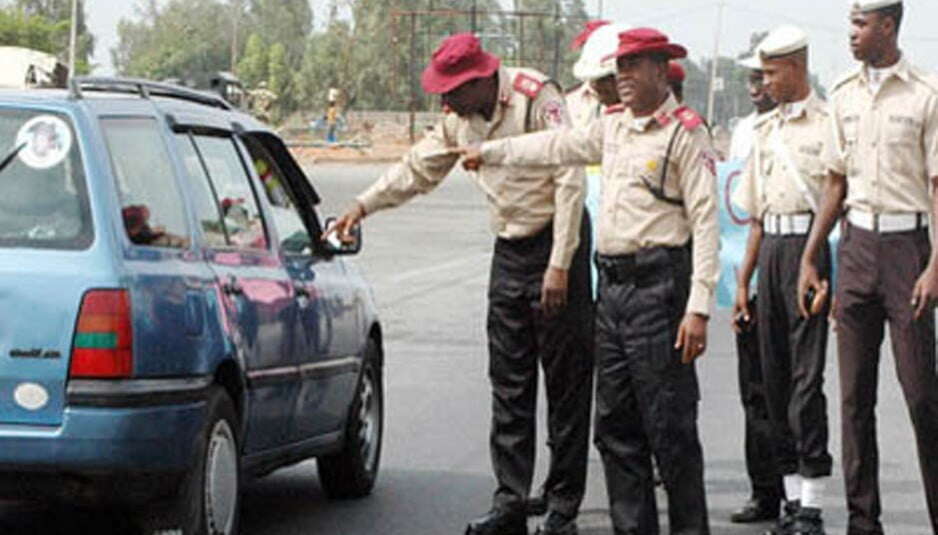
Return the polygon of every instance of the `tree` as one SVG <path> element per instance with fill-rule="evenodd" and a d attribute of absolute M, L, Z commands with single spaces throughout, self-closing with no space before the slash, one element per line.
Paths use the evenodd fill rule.
<path fill-rule="evenodd" d="M 138 3 L 137 20 L 122 19 L 118 25 L 118 46 L 111 50 L 114 65 L 120 74 L 154 79 L 177 78 L 190 82 L 205 88 L 214 73 L 229 69 L 231 54 L 230 46 L 232 21 L 230 8 L 218 0 L 169 0 L 162 2 L 154 0 Z"/>
<path fill-rule="evenodd" d="M 279 42 L 271 46 L 269 53 L 268 68 L 268 88 L 279 96 L 276 105 L 273 119 L 276 123 L 282 115 L 283 111 L 293 109 L 293 99 L 289 96 L 290 78 L 290 70 L 286 62 L 286 48 Z"/>
<path fill-rule="evenodd" d="M 38 50 L 57 56 L 61 60 L 67 59 L 71 18 L 71 0 L 17 0 L 14 5 L 0 9 L 0 45 L 9 46 L 21 46 Z M 89 72 L 91 67 L 90 61 L 94 48 L 94 38 L 85 25 L 84 0 L 79 0 L 76 55 L 76 73 L 81 74 Z"/>
<path fill-rule="evenodd" d="M 269 57 L 267 49 L 262 38 L 258 34 L 254 33 L 248 38 L 242 58 L 238 64 L 237 73 L 242 82 L 249 88 L 255 88 L 259 82 L 267 80 L 268 76 Z"/>
<path fill-rule="evenodd" d="M 312 30 L 313 14 L 309 0 L 249 0 L 248 21 L 252 33 L 260 36 L 268 47 L 278 42 L 284 47 L 286 62 L 293 68 L 298 68 L 302 60 L 306 41 Z"/>

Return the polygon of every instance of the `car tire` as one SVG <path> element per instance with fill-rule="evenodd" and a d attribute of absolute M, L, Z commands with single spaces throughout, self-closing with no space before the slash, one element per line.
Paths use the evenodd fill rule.
<path fill-rule="evenodd" d="M 190 469 L 183 477 L 177 492 L 168 502 L 153 506 L 137 517 L 143 535 L 234 535 L 238 533 L 240 506 L 240 444 L 238 434 L 238 422 L 232 401 L 223 388 L 216 386 L 210 390 L 207 402 L 205 423 L 196 443 L 195 458 Z"/>
<path fill-rule="evenodd" d="M 373 490 L 379 469 L 384 426 L 384 407 L 382 371 L 379 360 L 379 350 L 375 340 L 369 340 L 358 385 L 347 418 L 343 448 L 337 453 L 317 458 L 320 482 L 327 496 L 334 499 L 360 498 L 369 495 Z"/>

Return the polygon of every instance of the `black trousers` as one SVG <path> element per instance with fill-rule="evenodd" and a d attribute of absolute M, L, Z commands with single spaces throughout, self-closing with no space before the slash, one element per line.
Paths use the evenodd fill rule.
<path fill-rule="evenodd" d="M 931 247 L 927 229 L 900 233 L 879 234 L 848 225 L 839 249 L 839 274 L 837 286 L 837 332 L 841 389 L 842 439 L 842 458 L 849 514 L 848 534 L 882 534 L 883 530 L 880 520 L 879 455 L 877 443 L 875 406 L 877 398 L 879 360 L 885 324 L 888 320 L 896 369 L 914 429 L 922 478 L 933 532 L 938 533 L 938 457 L 935 453 L 935 445 L 938 440 L 938 376 L 936 372 L 935 332 L 934 313 L 930 310 L 916 321 L 910 304 L 913 286 L 929 261 Z"/>
<path fill-rule="evenodd" d="M 773 447 L 772 423 L 769 414 L 756 326 L 758 319 L 757 304 L 758 298 L 754 297 L 749 303 L 750 315 L 756 321 L 744 326 L 742 332 L 736 336 L 739 390 L 744 412 L 744 441 L 745 463 L 752 490 L 751 499 L 769 503 L 777 503 L 784 498 L 784 493 L 781 475 L 776 465 Z"/>
<path fill-rule="evenodd" d="M 682 365 L 680 352 L 674 349 L 678 328 L 684 316 L 691 275 L 690 252 L 688 248 L 652 248 L 624 257 L 599 257 L 600 279 L 596 329 L 597 383 L 595 442 L 603 461 L 615 535 L 657 535 L 659 528 L 651 459 L 654 454 L 668 498 L 669 525 L 672 534 L 709 534 L 709 528 L 703 478 L 704 462 L 697 426 L 699 390 L 694 364 Z"/>
<path fill-rule="evenodd" d="M 503 510 L 523 508 L 531 486 L 535 462 L 538 362 L 544 370 L 548 411 L 548 442 L 551 452 L 550 471 L 544 486 L 549 509 L 576 517 L 585 492 L 594 361 L 593 348 L 593 304 L 591 294 L 589 258 L 591 232 L 588 216 L 584 213 L 580 235 L 580 243 L 569 271 L 568 305 L 560 314 L 548 318 L 542 311 L 539 303 L 544 272 L 548 266 L 553 233 L 551 225 L 533 237 L 515 240 L 498 239 L 495 245 L 489 292 L 488 330 L 490 361 L 489 374 L 493 392 L 492 424 L 490 446 L 497 487 L 494 497 L 494 507 Z"/>
<path fill-rule="evenodd" d="M 782 236 L 766 234 L 760 247 L 758 259 L 758 329 L 763 374 L 772 426 L 777 469 L 784 475 L 795 473 L 807 478 L 830 476 L 832 467 L 832 458 L 828 450 L 828 429 L 827 402 L 823 389 L 823 374 L 826 362 L 826 350 L 828 338 L 828 309 L 807 319 L 801 318 L 798 307 L 797 283 L 801 258 L 807 240 L 806 236 L 794 235 Z M 831 267 L 829 246 L 825 243 L 818 257 L 817 267 L 820 277 L 829 280 Z"/>

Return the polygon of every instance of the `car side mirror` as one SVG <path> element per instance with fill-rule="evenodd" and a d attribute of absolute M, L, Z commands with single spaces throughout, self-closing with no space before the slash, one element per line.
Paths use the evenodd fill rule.
<path fill-rule="evenodd" d="M 345 242 L 339 239 L 337 233 L 330 234 L 323 242 L 324 249 L 330 254 L 335 255 L 356 255 L 361 251 L 362 245 L 362 231 L 360 223 L 351 229 L 351 241 Z M 325 222 L 325 228 L 329 228 L 337 221 L 337 217 L 328 217 Z"/>

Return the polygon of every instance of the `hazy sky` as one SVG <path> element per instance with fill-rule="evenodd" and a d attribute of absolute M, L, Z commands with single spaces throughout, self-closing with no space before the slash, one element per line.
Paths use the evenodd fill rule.
<path fill-rule="evenodd" d="M 747 48 L 751 32 L 767 29 L 779 24 L 788 23 L 799 25 L 810 34 L 812 46 L 812 69 L 820 75 L 822 82 L 829 83 L 853 65 L 847 44 L 847 0 L 725 0 L 720 50 L 721 54 L 734 56 Z M 632 24 L 659 28 L 676 41 L 687 46 L 693 58 L 712 55 L 720 2 L 716 0 L 586 0 L 586 6 L 594 15 L 602 4 L 605 17 Z M 906 15 L 900 40 L 902 47 L 915 64 L 930 70 L 938 69 L 938 33 L 934 30 L 938 17 L 938 0 L 905 0 Z M 98 39 L 94 61 L 100 65 L 98 73 L 111 73 L 110 49 L 116 45 L 116 26 L 121 17 L 133 17 L 135 0 L 86 0 L 90 28 Z M 329 0 L 311 0 L 314 7 L 314 17 L 324 13 Z M 436 0 L 437 7 L 443 2 Z"/>

